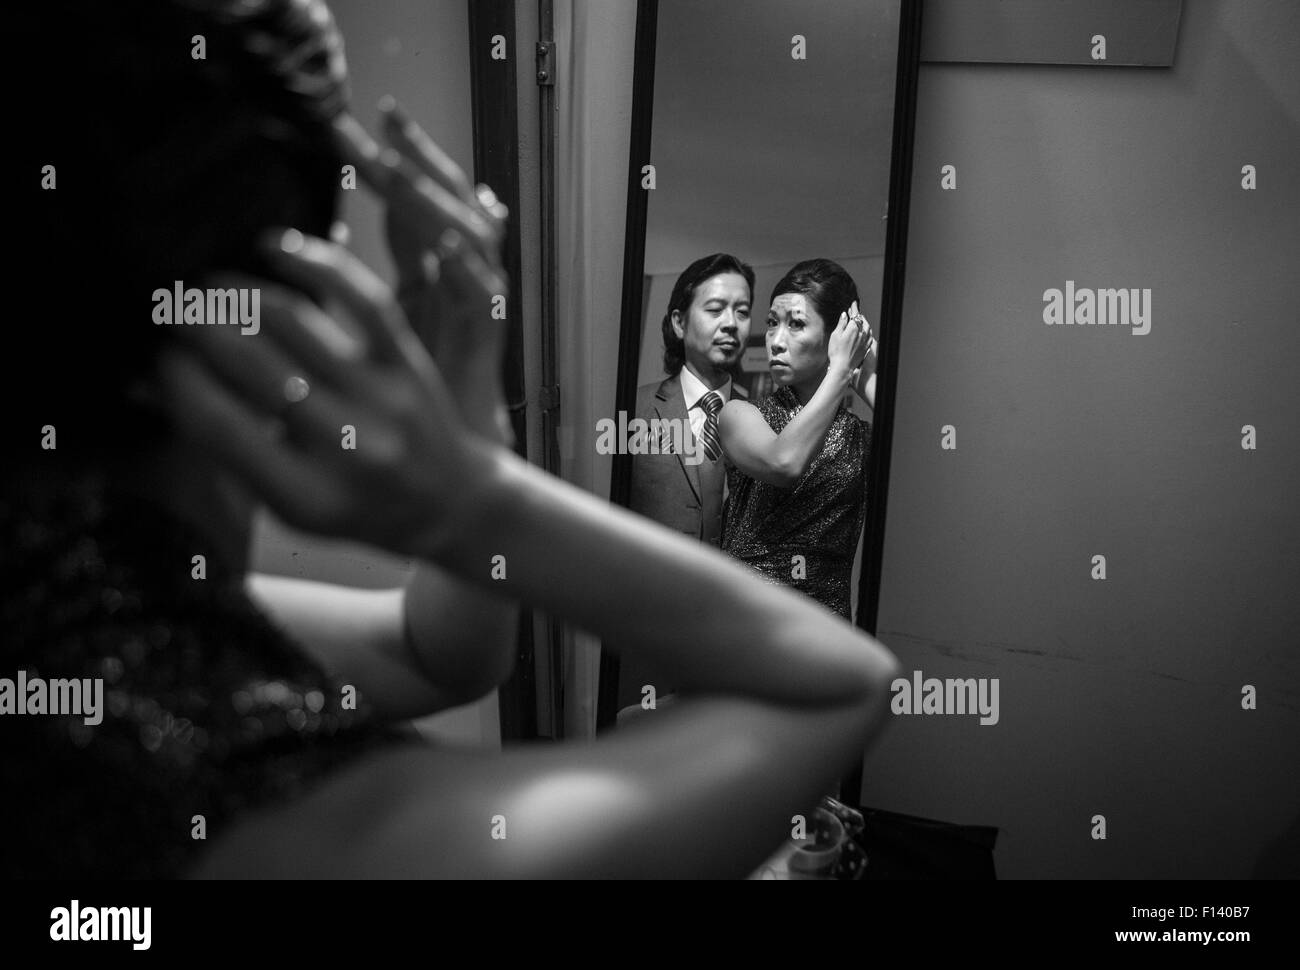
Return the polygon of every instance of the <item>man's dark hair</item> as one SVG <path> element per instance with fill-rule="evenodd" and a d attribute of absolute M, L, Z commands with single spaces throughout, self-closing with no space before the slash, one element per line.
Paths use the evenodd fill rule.
<path fill-rule="evenodd" d="M 672 313 L 677 310 L 685 317 L 693 301 L 696 289 L 713 277 L 728 273 L 736 273 L 744 277 L 750 290 L 752 300 L 755 278 L 753 269 L 736 257 L 726 253 L 717 253 L 695 260 L 680 274 L 675 284 L 661 325 L 664 344 L 663 364 L 665 372 L 670 375 L 676 374 L 685 363 L 684 339 L 675 334 L 672 323 Z"/>
<path fill-rule="evenodd" d="M 823 320 L 827 339 L 837 323 L 841 313 L 847 311 L 850 305 L 859 299 L 854 281 L 840 265 L 828 259 L 818 258 L 798 263 L 787 272 L 773 289 L 771 298 L 773 302 L 779 295 L 795 293 L 806 297 Z"/>

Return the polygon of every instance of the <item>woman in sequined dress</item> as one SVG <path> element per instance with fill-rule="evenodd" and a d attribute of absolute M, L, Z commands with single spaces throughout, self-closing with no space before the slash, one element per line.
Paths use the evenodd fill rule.
<path fill-rule="evenodd" d="M 728 497 L 724 515 L 722 549 L 773 582 L 795 587 L 845 618 L 850 619 L 852 567 L 866 509 L 866 467 L 870 427 L 842 403 L 849 388 L 874 405 L 874 338 L 858 307 L 856 286 L 845 270 L 831 260 L 816 259 L 798 263 L 775 285 L 767 322 L 766 344 L 775 392 L 756 403 L 734 400 L 725 406 L 719 418 L 720 436 L 728 464 Z"/>
<path fill-rule="evenodd" d="M 789 834 L 789 816 L 811 807 L 880 723 L 897 663 L 883 647 L 792 593 L 775 595 L 731 560 L 552 478 L 513 455 L 501 421 L 500 332 L 487 309 L 506 284 L 498 262 L 503 212 L 394 108 L 384 110 L 385 153 L 346 110 L 341 41 L 325 6 L 312 0 L 137 0 L 89 5 L 43 3 L 43 37 L 73 22 L 83 37 L 68 88 L 69 60 L 48 59 L 17 148 L 29 173 L 57 167 L 56 192 L 31 179 L 29 241 L 0 369 L 6 475 L 0 497 L 0 678 L 103 678 L 103 720 L 0 712 L 1 875 L 26 877 L 509 876 L 742 876 Z M 483 696 L 511 673 L 521 601 L 623 645 L 675 674 L 681 699 L 641 728 L 598 741 L 492 752 L 430 748 L 401 730 L 408 720 Z M 407 589 L 372 592 L 247 573 L 250 519 L 259 500 L 296 528 L 382 547 L 421 563 Z M 350 164 L 386 205 L 396 293 L 331 237 L 342 167 Z M 149 294 L 174 284 L 259 291 L 261 328 L 155 325 Z M 192 36 L 207 38 L 206 60 L 189 57 Z"/>

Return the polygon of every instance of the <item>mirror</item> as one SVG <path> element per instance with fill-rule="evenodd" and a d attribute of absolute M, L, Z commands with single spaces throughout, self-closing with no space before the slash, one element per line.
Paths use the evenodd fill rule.
<path fill-rule="evenodd" d="M 891 201 L 905 217 L 919 14 L 914 4 L 897 0 L 739 0 L 701 4 L 680 0 L 642 1 L 639 16 L 618 410 L 612 499 L 670 528 L 717 546 L 776 582 L 795 587 L 869 628 L 874 624 L 875 568 L 880 551 L 872 546 L 885 480 L 891 356 L 901 295 L 903 227 L 888 220 Z M 608 643 L 603 651 L 598 726 L 608 728 L 672 693 L 672 683 Z M 838 365 L 829 337 L 853 293 L 866 326 L 859 344 L 870 347 L 856 382 L 863 397 L 832 379 L 826 396 L 813 400 L 825 374 Z M 789 465 L 776 462 L 771 441 L 806 410 L 817 419 L 794 426 L 808 443 Z"/>

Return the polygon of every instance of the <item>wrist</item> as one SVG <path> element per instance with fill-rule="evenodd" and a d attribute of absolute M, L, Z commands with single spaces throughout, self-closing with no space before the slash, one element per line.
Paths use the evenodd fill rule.
<path fill-rule="evenodd" d="M 462 412 L 462 419 L 467 429 L 472 433 L 494 444 L 510 448 L 514 447 L 514 436 L 507 409 L 503 400 L 497 399 L 485 400 L 478 405 Z"/>
<path fill-rule="evenodd" d="M 845 362 L 831 361 L 827 371 L 826 380 L 839 389 L 847 389 L 851 382 L 853 371 Z"/>
<path fill-rule="evenodd" d="M 466 382 L 448 382 L 448 387 L 456 401 L 462 422 L 469 431 L 494 443 L 513 448 L 514 436 L 505 399 L 498 385 L 477 381 Z"/>
<path fill-rule="evenodd" d="M 451 568 L 480 559 L 485 542 L 490 545 L 504 520 L 503 512 L 510 509 L 515 479 L 512 469 L 515 456 L 501 445 L 476 435 L 470 435 L 458 460 L 455 487 L 446 492 L 436 513 L 437 523 L 417 537 L 413 553 L 418 557 L 443 567 Z"/>

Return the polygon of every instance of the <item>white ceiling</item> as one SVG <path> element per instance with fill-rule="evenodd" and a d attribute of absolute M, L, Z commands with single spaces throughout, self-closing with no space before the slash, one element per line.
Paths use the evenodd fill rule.
<path fill-rule="evenodd" d="M 754 265 L 790 264 L 805 258 L 878 255 L 884 252 L 898 30 L 898 0 L 660 0 L 651 153 L 658 183 L 649 200 L 646 257 L 647 274 L 677 273 L 694 258 L 715 251 L 729 251 Z M 793 60 L 791 38 L 798 33 L 806 38 L 806 60 Z"/>

